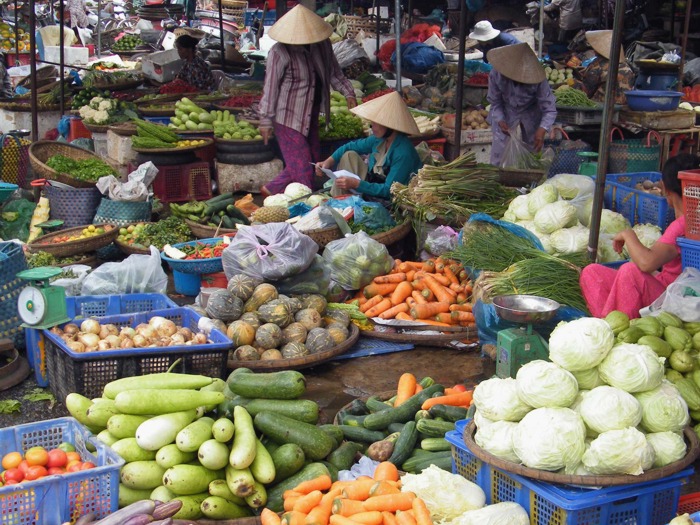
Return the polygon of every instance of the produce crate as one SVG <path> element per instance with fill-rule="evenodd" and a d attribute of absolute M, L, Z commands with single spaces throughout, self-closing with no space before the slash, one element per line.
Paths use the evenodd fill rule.
<path fill-rule="evenodd" d="M 101 351 L 84 353 L 77 353 L 70 350 L 59 336 L 44 329 L 48 362 L 49 386 L 58 399 L 64 399 L 68 393 L 77 392 L 89 398 L 100 397 L 106 384 L 117 379 L 167 371 L 176 360 L 181 360 L 178 371 L 184 373 L 199 374 L 214 377 L 223 377 L 226 371 L 228 350 L 231 346 L 231 342 L 224 334 L 214 329 L 209 336 L 211 343 L 204 345 L 178 346 Z M 120 328 L 126 326 L 135 327 L 141 323 L 147 323 L 153 316 L 161 316 L 173 321 L 176 325 L 189 328 L 194 332 L 198 332 L 198 323 L 201 316 L 189 308 L 181 307 L 138 313 L 105 316 L 97 319 L 101 324 L 110 323 Z"/>
<path fill-rule="evenodd" d="M 531 525 L 620 525 L 633 523 L 653 525 L 665 525 L 676 516 L 681 487 L 693 473 L 693 469 L 688 469 L 657 481 L 598 489 L 591 489 L 565 485 L 557 485 L 540 482 L 503 471 L 481 461 L 468 450 L 462 438 L 465 421 L 458 423 L 455 431 L 448 432 L 445 437 L 452 446 L 453 471 L 480 486 L 486 494 L 486 503 L 491 504 L 510 501 L 520 504 L 528 513 Z"/>
<path fill-rule="evenodd" d="M 493 133 L 490 127 L 489 129 L 471 130 L 466 130 L 462 129 L 460 135 L 461 137 L 460 144 L 465 145 L 475 143 L 483 144 L 484 143 L 491 143 L 493 140 Z M 449 144 L 457 144 L 454 127 L 441 126 L 441 130 L 443 135 Z"/>
<path fill-rule="evenodd" d="M 681 253 L 682 269 L 689 267 L 700 269 L 700 241 L 691 240 L 686 238 L 678 237 L 677 242 L 680 247 Z"/>
<path fill-rule="evenodd" d="M 700 240 L 700 170 L 689 170 L 679 172 L 678 176 L 682 184 L 682 194 L 686 223 L 686 237 L 695 240 Z"/>
<path fill-rule="evenodd" d="M 670 208 L 664 197 L 651 194 L 635 189 L 635 185 L 646 180 L 654 182 L 661 180 L 661 174 L 657 172 L 642 172 L 636 173 L 607 174 L 604 197 L 605 207 L 621 214 L 627 218 L 632 225 L 647 223 L 655 224 L 663 230 L 675 219 L 674 209 Z"/>
<path fill-rule="evenodd" d="M 557 122 L 573 125 L 592 125 L 601 124 L 603 111 L 602 106 L 595 108 L 578 108 L 557 106 Z"/>
<path fill-rule="evenodd" d="M 687 494 L 680 497 L 679 501 L 678 510 L 678 514 L 683 514 L 685 513 L 692 514 L 700 512 L 700 492 L 694 492 L 696 493 Z"/>
<path fill-rule="evenodd" d="M 449 159 L 454 158 L 467 153 L 474 153 L 476 162 L 479 163 L 489 164 L 490 162 L 492 142 L 476 143 L 467 143 L 460 146 L 455 145 L 448 142 L 445 146 L 445 157 Z"/>
<path fill-rule="evenodd" d="M 171 123 L 171 117 L 142 117 L 147 121 L 156 124 L 158 124 L 166 126 Z"/>
<path fill-rule="evenodd" d="M 0 429 L 0 456 L 15 450 L 23 454 L 32 446 L 42 446 L 48 449 L 55 448 L 63 442 L 73 443 L 82 460 L 94 462 L 95 468 L 62 475 L 50 476 L 30 482 L 0 487 L 0 525 L 52 525 L 67 522 L 74 522 L 79 516 L 93 511 L 99 519 L 117 510 L 118 500 L 119 472 L 125 461 L 110 448 L 92 436 L 90 431 L 72 418 L 68 417 Z M 89 441 L 96 449 L 94 453 L 88 451 L 86 446 Z"/>
<path fill-rule="evenodd" d="M 195 162 L 183 165 L 157 166 L 158 172 L 152 185 L 154 194 L 163 203 L 182 202 L 192 200 L 206 200 L 212 197 L 210 167 L 208 162 Z M 130 163 L 128 167 L 129 172 L 134 171 L 138 166 Z"/>

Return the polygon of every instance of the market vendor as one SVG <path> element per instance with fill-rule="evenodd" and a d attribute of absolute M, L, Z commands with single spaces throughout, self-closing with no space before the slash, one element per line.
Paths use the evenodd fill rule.
<path fill-rule="evenodd" d="M 581 6 L 581 0 L 552 0 L 552 2 L 544 7 L 546 12 L 559 11 L 558 27 L 559 25 L 558 42 L 567 43 L 576 35 L 583 25 Z"/>
<path fill-rule="evenodd" d="M 4 53 L 0 53 L 0 77 L 1 81 L 0 86 L 0 98 L 5 99 L 14 97 L 14 92 L 8 70 L 7 61 L 7 55 Z"/>
<path fill-rule="evenodd" d="M 336 171 L 347 170 L 360 178 L 340 177 L 334 181 L 331 191 L 332 196 L 347 194 L 352 190 L 366 196 L 390 200 L 390 189 L 393 182 L 407 184 L 411 177 L 422 167 L 422 163 L 409 135 L 416 135 L 420 133 L 414 119 L 408 109 L 400 94 L 395 91 L 353 108 L 351 112 L 371 122 L 372 136 L 350 142 L 339 148 L 327 159 L 317 164 L 317 176 L 322 174 L 320 167 Z M 361 156 L 368 155 L 367 163 Z"/>
<path fill-rule="evenodd" d="M 509 134 L 515 126 L 520 125 L 524 142 L 535 152 L 541 151 L 545 136 L 556 119 L 556 111 L 555 98 L 547 81 L 545 73 L 532 49 L 525 42 L 510 46 L 493 49 L 487 55 L 493 68 L 490 72 L 487 97 L 490 107 L 487 121 L 492 125 L 493 133 L 490 162 L 496 166 L 500 165 Z"/>
<path fill-rule="evenodd" d="M 181 34 L 175 41 L 175 45 L 179 56 L 184 62 L 183 66 L 173 82 L 184 83 L 188 84 L 196 90 L 212 90 L 214 87 L 215 80 L 207 62 L 198 55 L 195 51 L 199 40 L 187 34 Z"/>
<path fill-rule="evenodd" d="M 581 80 L 575 83 L 573 87 L 583 90 L 593 101 L 604 102 L 606 86 L 608 75 L 612 42 L 612 30 L 599 30 L 597 31 L 587 31 L 585 35 L 588 43 L 596 54 L 593 60 L 583 71 L 580 75 Z M 615 92 L 615 104 L 626 104 L 624 92 L 634 89 L 635 75 L 625 59 L 624 50 L 620 49 L 620 59 Z"/>
<path fill-rule="evenodd" d="M 694 155 L 683 154 L 669 159 L 664 166 L 662 172 L 663 191 L 668 205 L 673 208 L 676 218 L 666 229 L 662 236 L 649 248 L 643 245 L 633 230 L 629 228 L 617 234 L 613 239 L 613 248 L 620 254 L 624 246 L 631 260 L 616 270 L 600 264 L 592 264 L 583 268 L 580 278 L 580 283 L 584 298 L 592 315 L 602 318 L 612 311 L 617 310 L 624 312 L 631 318 L 640 318 L 639 310 L 649 305 L 660 296 L 665 290 L 680 274 L 682 270 L 680 248 L 677 243 L 678 237 L 685 235 L 686 220 L 684 214 L 681 183 L 678 177 L 679 171 L 697 169 L 700 165 L 700 159 Z"/>
<path fill-rule="evenodd" d="M 509 45 L 522 43 L 517 38 L 509 34 L 494 28 L 489 21 L 484 20 L 476 23 L 473 30 L 469 35 L 469 38 L 478 41 L 477 48 L 484 53 L 484 62 L 488 62 L 487 53 L 489 50 Z"/>
<path fill-rule="evenodd" d="M 319 126 L 318 119 L 320 111 L 330 116 L 330 93 L 331 87 L 346 96 L 349 109 L 355 107 L 357 103 L 352 85 L 344 76 L 332 48 L 329 38 L 333 32 L 333 27 L 303 5 L 297 5 L 275 23 L 267 34 L 277 42 L 268 53 L 262 100 L 259 104 L 260 122 L 259 131 L 266 143 L 272 135 L 273 129 L 286 166 L 275 179 L 261 188 L 261 193 L 266 196 L 283 192 L 289 183 L 300 182 L 312 188 L 314 176 L 313 162 L 320 158 Z"/>

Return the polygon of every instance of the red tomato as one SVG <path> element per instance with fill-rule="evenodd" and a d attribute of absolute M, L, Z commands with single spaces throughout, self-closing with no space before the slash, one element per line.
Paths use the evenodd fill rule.
<path fill-rule="evenodd" d="M 453 390 L 457 392 L 466 392 L 467 390 L 466 386 L 462 384 L 456 384 L 455 386 L 454 384 Z"/>
<path fill-rule="evenodd" d="M 30 467 L 30 468 L 25 478 L 26 480 L 30 481 L 34 480 L 39 479 L 47 475 L 48 475 L 47 469 L 43 466 L 39 465 L 34 465 Z"/>
<path fill-rule="evenodd" d="M 67 462 L 70 463 L 74 461 L 79 461 L 77 462 L 83 461 L 78 453 L 74 451 L 69 451 L 71 452 L 67 452 Z"/>
<path fill-rule="evenodd" d="M 86 470 L 91 469 L 96 467 L 96 465 L 92 462 L 88 461 L 81 464 L 80 470 Z"/>
<path fill-rule="evenodd" d="M 30 466 L 27 461 L 28 460 L 22 460 L 17 468 L 22 471 L 25 476 L 27 473 L 30 467 Z"/>
<path fill-rule="evenodd" d="M 55 467 L 64 467 L 67 463 L 67 456 L 66 452 L 60 449 L 54 449 L 48 452 L 48 461 L 46 465 L 48 468 Z"/>
<path fill-rule="evenodd" d="M 19 482 L 15 480 L 7 480 L 5 483 L 6 487 L 7 485 L 11 485 L 18 484 Z"/>
<path fill-rule="evenodd" d="M 31 447 L 25 454 L 25 458 L 29 465 L 32 466 L 38 465 L 43 466 L 48 464 L 49 458 L 48 452 L 42 447 Z"/>
<path fill-rule="evenodd" d="M 19 483 L 25 479 L 25 473 L 18 468 L 12 468 L 3 472 L 3 478 L 6 484 L 10 484 L 12 482 Z"/>
<path fill-rule="evenodd" d="M 48 475 L 61 475 L 65 473 L 66 471 L 64 468 L 60 467 L 51 467 L 47 469 Z"/>
<path fill-rule="evenodd" d="M 67 465 L 66 470 L 66 472 L 76 472 L 80 470 L 81 470 L 82 462 L 78 461 L 74 461 L 76 462 L 71 462 Z"/>

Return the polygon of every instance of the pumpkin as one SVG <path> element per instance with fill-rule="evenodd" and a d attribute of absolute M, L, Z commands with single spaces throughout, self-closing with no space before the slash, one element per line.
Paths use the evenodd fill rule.
<path fill-rule="evenodd" d="M 261 322 L 257 312 L 245 312 L 238 320 L 243 321 L 251 325 L 256 331 L 262 323 Z"/>
<path fill-rule="evenodd" d="M 300 323 L 308 330 L 321 327 L 322 323 L 322 319 L 320 313 L 314 309 L 310 308 L 306 308 L 301 310 L 295 314 L 295 320 Z"/>
<path fill-rule="evenodd" d="M 336 344 L 327 330 L 323 328 L 314 328 L 309 331 L 305 345 L 311 354 L 322 352 L 332 349 Z"/>
<path fill-rule="evenodd" d="M 272 323 L 265 323 L 256 330 L 255 340 L 255 344 L 259 347 L 266 349 L 278 348 L 282 342 L 282 331 L 280 327 Z"/>
<path fill-rule="evenodd" d="M 311 294 L 303 297 L 302 302 L 301 300 L 303 309 L 307 309 L 311 308 L 315 310 L 320 314 L 324 314 L 327 307 L 327 301 L 323 296 L 315 294 Z"/>
<path fill-rule="evenodd" d="M 273 323 L 283 328 L 285 327 L 294 321 L 294 316 L 288 304 L 285 301 L 275 300 L 262 305 L 258 310 L 258 315 L 263 322 L 268 323 Z"/>
<path fill-rule="evenodd" d="M 232 294 L 227 290 L 222 289 L 214 292 L 210 295 L 207 303 L 206 310 L 208 316 L 214 319 L 219 319 L 225 322 L 230 322 L 238 319 L 242 313 L 243 307 L 243 303 L 241 299 Z"/>
<path fill-rule="evenodd" d="M 324 322 L 329 326 L 333 323 L 338 323 L 346 327 L 350 324 L 350 317 L 347 312 L 342 310 L 336 309 L 331 308 L 326 311 L 324 318 Z"/>
<path fill-rule="evenodd" d="M 241 320 L 237 320 L 230 324 L 226 332 L 228 337 L 232 340 L 234 347 L 238 347 L 246 345 L 251 345 L 255 340 L 256 330 L 253 326 L 246 322 Z"/>
<path fill-rule="evenodd" d="M 202 317 L 208 317 L 208 315 L 205 309 L 197 305 L 187 305 L 186 307 L 192 310 Z"/>
<path fill-rule="evenodd" d="M 282 354 L 279 350 L 275 349 L 268 349 L 270 350 L 265 350 L 260 356 L 260 360 L 276 360 L 283 359 L 283 355 Z"/>
<path fill-rule="evenodd" d="M 291 342 L 284 345 L 281 349 L 281 353 L 282 357 L 288 359 L 292 358 L 303 357 L 309 354 L 308 350 L 304 343 L 296 342 Z"/>
<path fill-rule="evenodd" d="M 227 330 L 227 328 L 226 323 L 219 319 L 210 319 L 212 323 L 213 328 L 219 330 L 222 334 L 226 334 Z"/>
<path fill-rule="evenodd" d="M 300 299 L 296 298 L 287 298 L 289 297 L 283 298 L 281 295 L 278 299 L 283 300 L 288 304 L 293 314 L 294 313 L 295 313 L 302 309 L 302 303 Z"/>
<path fill-rule="evenodd" d="M 231 277 L 228 282 L 227 289 L 228 291 L 243 301 L 246 301 L 253 295 L 255 288 L 263 282 L 245 274 L 238 274 Z"/>
<path fill-rule="evenodd" d="M 245 302 L 244 309 L 245 312 L 250 312 L 258 310 L 261 305 L 278 298 L 278 290 L 272 285 L 268 283 L 263 283 L 256 287 L 251 297 Z"/>
<path fill-rule="evenodd" d="M 234 351 L 234 359 L 241 361 L 247 361 L 258 360 L 260 359 L 260 355 L 257 350 L 257 349 L 249 345 L 245 345 L 238 348 Z"/>
<path fill-rule="evenodd" d="M 344 342 L 348 339 L 349 333 L 348 329 L 343 325 L 339 323 L 334 322 L 329 325 L 326 329 L 336 345 L 342 344 Z"/>
<path fill-rule="evenodd" d="M 306 339 L 308 331 L 304 325 L 298 322 L 294 322 L 285 327 L 282 332 L 283 336 L 283 343 L 287 343 L 294 342 L 304 343 Z"/>

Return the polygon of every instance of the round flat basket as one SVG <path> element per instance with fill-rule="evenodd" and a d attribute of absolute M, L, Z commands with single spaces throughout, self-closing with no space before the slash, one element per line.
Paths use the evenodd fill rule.
<path fill-rule="evenodd" d="M 190 274 L 206 274 L 222 272 L 223 270 L 222 257 L 217 257 L 202 259 L 179 260 L 167 256 L 161 252 L 161 259 L 169 264 L 170 268 L 174 271 Z M 200 246 L 213 245 L 221 242 L 221 238 L 210 238 L 208 239 L 201 239 L 184 243 L 175 244 L 172 248 L 182 248 L 188 246 Z"/>
<path fill-rule="evenodd" d="M 412 224 L 411 221 L 406 221 L 387 231 L 372 235 L 371 238 L 384 245 L 391 245 L 405 238 L 410 232 L 412 228 Z"/>
<path fill-rule="evenodd" d="M 113 53 L 122 56 L 130 57 L 139 54 L 148 53 L 152 53 L 152 48 L 148 47 L 140 49 L 123 50 L 109 49 Z"/>
<path fill-rule="evenodd" d="M 132 136 L 137 134 L 137 129 L 136 125 L 132 122 L 124 122 L 119 124 L 115 124 L 108 126 L 108 130 L 109 130 L 121 136 Z"/>
<path fill-rule="evenodd" d="M 464 343 L 472 343 L 478 340 L 476 329 L 465 327 L 461 331 L 443 332 L 436 332 L 429 334 L 397 331 L 395 327 L 391 327 L 377 324 L 385 331 L 373 330 L 368 330 L 361 333 L 362 336 L 391 342 L 404 343 L 411 343 L 423 346 L 448 347 L 453 347 L 453 343 L 456 341 Z M 415 331 L 420 331 L 435 330 L 435 327 L 431 327 L 426 325 L 424 329 L 418 328 L 414 328 Z"/>
<path fill-rule="evenodd" d="M 94 87 L 98 89 L 107 89 L 111 91 L 126 90 L 135 88 L 139 86 L 143 83 L 143 80 L 129 80 L 127 81 L 118 82 L 111 84 L 95 84 Z"/>
<path fill-rule="evenodd" d="M 147 107 L 139 107 L 138 110 L 142 115 L 150 117 L 170 117 L 175 116 L 175 107 L 170 108 L 154 109 L 150 109 L 146 106 Z"/>
<path fill-rule="evenodd" d="M 682 459 L 663 467 L 650 469 L 638 476 L 632 475 L 565 475 L 531 468 L 498 458 L 477 445 L 474 439 L 476 427 L 472 420 L 464 430 L 464 442 L 471 453 L 479 459 L 492 466 L 502 470 L 526 477 L 550 483 L 554 483 L 587 486 L 612 486 L 643 483 L 663 479 L 684 469 L 694 462 L 700 452 L 700 441 L 691 427 L 686 427 L 683 433 L 688 449 L 686 456 Z"/>
<path fill-rule="evenodd" d="M 83 229 L 90 225 L 87 225 L 63 230 L 39 237 L 38 239 L 28 245 L 28 249 L 32 253 L 40 251 L 48 252 L 57 257 L 67 257 L 91 252 L 108 245 L 115 240 L 119 232 L 119 228 L 109 224 L 98 224 L 94 227 L 102 227 L 106 229 L 105 233 L 80 240 L 76 240 L 57 244 L 51 244 L 46 242 L 55 238 L 82 232 Z"/>
<path fill-rule="evenodd" d="M 95 186 L 95 182 L 82 181 L 69 176 L 68 174 L 59 173 L 47 165 L 46 162 L 55 155 L 62 155 L 77 160 L 81 160 L 91 158 L 96 158 L 105 161 L 94 153 L 79 147 L 64 143 L 53 141 L 38 141 L 31 144 L 29 148 L 29 158 L 31 166 L 38 178 L 43 178 L 51 180 L 55 180 L 77 188 L 90 188 Z"/>
<path fill-rule="evenodd" d="M 229 145 L 256 145 L 260 146 L 265 144 L 263 139 L 253 140 L 246 140 L 226 139 L 215 137 L 214 141 L 218 144 Z"/>
<path fill-rule="evenodd" d="M 310 367 L 327 361 L 335 357 L 344 353 L 354 345 L 359 336 L 359 330 L 357 326 L 351 323 L 349 327 L 350 332 L 347 340 L 340 344 L 328 350 L 302 357 L 272 360 L 240 361 L 229 357 L 228 362 L 228 367 L 232 369 L 244 367 L 254 371 L 269 371 L 296 370 Z"/>
<path fill-rule="evenodd" d="M 326 245 L 334 240 L 341 239 L 343 236 L 339 227 L 334 225 L 326 228 L 305 231 L 301 232 L 310 237 L 318 244 L 320 248 L 324 248 Z"/>
<path fill-rule="evenodd" d="M 538 185 L 546 176 L 546 172 L 538 170 L 527 170 L 499 168 L 499 183 L 505 186 L 514 187 L 529 186 L 533 184 Z"/>
<path fill-rule="evenodd" d="M 182 152 L 193 151 L 210 146 L 213 142 L 213 139 L 205 137 L 201 139 L 205 143 L 197 145 L 181 147 L 165 148 L 144 148 L 132 147 L 133 150 L 139 153 L 153 155 L 168 154 L 178 152 Z"/>
<path fill-rule="evenodd" d="M 90 131 L 94 133 L 106 133 L 110 126 L 108 125 L 99 125 L 88 123 L 84 121 L 83 120 L 83 125 Z"/>
<path fill-rule="evenodd" d="M 157 105 L 166 103 L 171 102 L 175 102 L 179 100 L 184 96 L 191 96 L 192 94 L 185 93 L 181 94 L 159 94 L 157 98 L 143 99 L 143 97 L 133 102 L 138 106 L 146 106 Z"/>
<path fill-rule="evenodd" d="M 86 254 L 86 257 L 83 258 L 70 263 L 58 264 L 57 267 L 65 267 L 73 265 L 84 265 L 92 267 L 96 267 L 98 263 L 98 257 L 94 254 Z"/>
<path fill-rule="evenodd" d="M 214 227 L 197 223 L 185 218 L 185 222 L 190 229 L 193 235 L 199 239 L 209 239 L 226 235 L 231 237 L 236 235 L 237 231 L 232 229 Z"/>
<path fill-rule="evenodd" d="M 139 245 L 138 246 L 130 245 L 121 241 L 115 239 L 114 243 L 116 244 L 120 251 L 126 255 L 140 254 L 145 255 L 150 255 L 150 248 L 144 248 Z"/>

